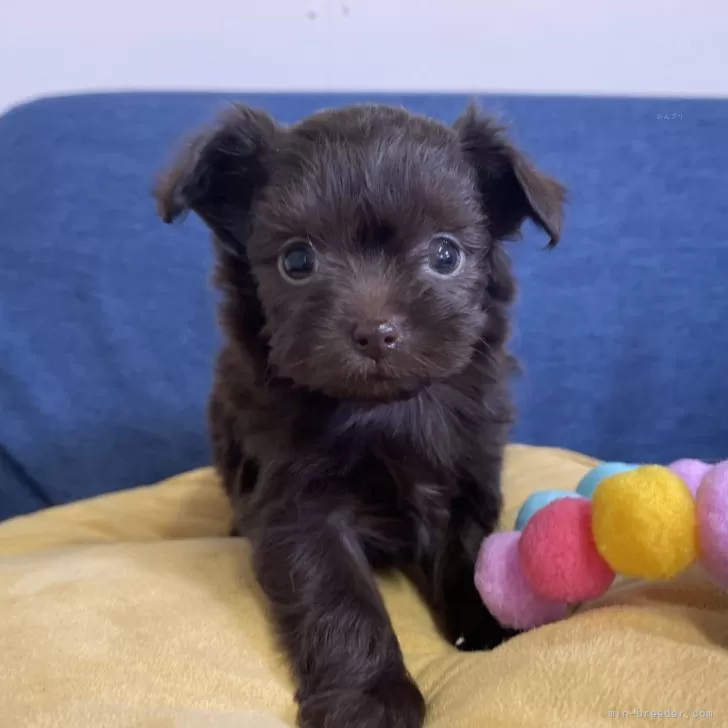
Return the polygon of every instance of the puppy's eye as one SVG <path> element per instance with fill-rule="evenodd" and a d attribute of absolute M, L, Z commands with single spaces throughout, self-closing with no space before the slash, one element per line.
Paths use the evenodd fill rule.
<path fill-rule="evenodd" d="M 462 254 L 458 246 L 453 239 L 446 236 L 436 236 L 430 243 L 428 258 L 428 264 L 433 271 L 443 276 L 449 276 L 456 272 L 460 267 L 462 258 Z"/>
<path fill-rule="evenodd" d="M 284 277 L 296 282 L 300 282 L 311 276 L 315 270 L 316 266 L 315 252 L 310 244 L 304 241 L 295 241 L 287 246 L 279 258 L 278 264 L 279 270 Z"/>

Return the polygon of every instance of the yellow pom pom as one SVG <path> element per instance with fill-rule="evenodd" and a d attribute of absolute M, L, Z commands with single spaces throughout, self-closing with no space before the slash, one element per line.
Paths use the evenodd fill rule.
<path fill-rule="evenodd" d="M 697 538 L 696 507 L 692 494 L 682 479 L 665 467 L 651 465 L 641 467 L 609 477 L 600 483 L 593 495 L 592 522 L 593 533 L 597 549 L 614 571 L 625 576 L 656 580 L 672 578 L 689 566 L 697 557 Z"/>

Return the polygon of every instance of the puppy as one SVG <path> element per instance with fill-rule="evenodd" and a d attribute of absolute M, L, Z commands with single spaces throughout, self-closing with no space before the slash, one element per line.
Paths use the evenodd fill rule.
<path fill-rule="evenodd" d="M 190 143 L 159 183 L 156 192 L 161 216 L 168 224 L 190 209 L 210 226 L 217 251 L 217 281 L 222 292 L 221 323 L 227 341 L 219 357 L 210 411 L 215 462 L 235 510 L 235 532 L 251 539 L 256 573 L 298 682 L 299 725 L 305 728 L 420 728 L 426 704 L 408 672 L 373 575 L 376 570 L 396 567 L 412 574 L 450 640 L 468 650 L 498 645 L 506 635 L 484 608 L 473 585 L 474 558 L 480 541 L 495 528 L 501 506 L 500 477 L 503 453 L 512 418 L 507 385 L 513 365 L 505 346 L 514 284 L 502 241 L 515 235 L 529 217 L 556 243 L 561 231 L 564 190 L 559 183 L 538 171 L 511 145 L 497 125 L 472 107 L 451 127 L 397 108 L 361 106 L 318 113 L 294 126 L 283 128 L 263 112 L 236 105 Z"/>

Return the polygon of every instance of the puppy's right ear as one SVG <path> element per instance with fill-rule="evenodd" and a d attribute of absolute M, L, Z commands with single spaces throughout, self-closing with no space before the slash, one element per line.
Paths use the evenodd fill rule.
<path fill-rule="evenodd" d="M 517 235 L 526 218 L 530 218 L 549 235 L 549 246 L 553 247 L 560 239 L 566 191 L 559 182 L 535 168 L 507 139 L 503 128 L 492 119 L 482 114 L 475 105 L 471 104 L 467 111 L 455 123 L 455 128 L 466 156 L 476 172 L 479 189 L 484 205 L 488 225 L 494 238 L 498 240 L 507 239 Z"/>
<path fill-rule="evenodd" d="M 276 123 L 266 114 L 237 104 L 223 114 L 212 128 L 202 132 L 188 143 L 169 170 L 160 177 L 154 190 L 159 214 L 164 222 L 171 223 L 189 210 L 194 211 L 220 237 L 234 237 L 244 223 L 255 193 L 267 182 L 267 170 L 277 131 Z"/>

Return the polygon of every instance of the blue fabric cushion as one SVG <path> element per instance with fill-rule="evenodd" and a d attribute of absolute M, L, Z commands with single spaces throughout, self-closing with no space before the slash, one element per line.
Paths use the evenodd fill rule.
<path fill-rule="evenodd" d="M 232 97 L 215 94 L 111 94 L 45 100 L 21 106 L 0 120 L 0 518 L 154 480 L 209 462 L 204 410 L 218 338 L 214 320 L 214 297 L 209 285 L 211 254 L 207 234 L 197 219 L 172 229 L 157 221 L 150 192 L 152 181 L 178 137 L 214 115 Z M 728 297 L 724 291 L 728 266 L 728 101 L 489 97 L 483 103 L 513 125 L 513 135 L 538 163 L 562 179 L 572 192 L 563 244 L 548 254 L 532 230 L 512 248 L 522 289 L 514 345 L 525 370 L 517 385 L 520 419 L 514 440 L 574 448 L 604 458 L 631 461 L 666 460 L 680 456 L 715 458 L 728 456 L 728 423 L 721 408 L 728 400 Z M 422 95 L 396 97 L 282 94 L 234 97 L 271 110 L 281 121 L 294 121 L 318 108 L 363 101 L 391 101 L 451 121 L 468 101 L 462 96 Z"/>

